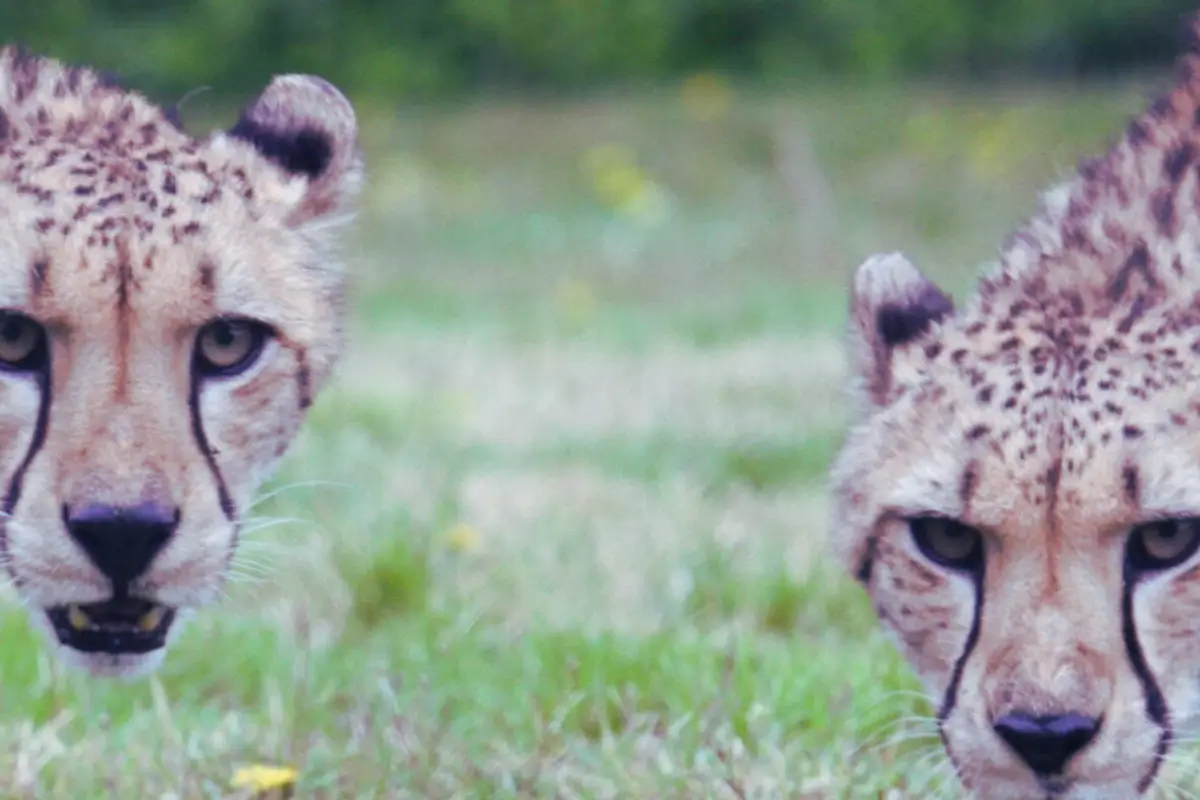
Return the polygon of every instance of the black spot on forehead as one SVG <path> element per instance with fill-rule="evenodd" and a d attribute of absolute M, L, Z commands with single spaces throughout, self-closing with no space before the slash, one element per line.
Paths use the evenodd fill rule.
<path fill-rule="evenodd" d="M 1185 141 L 1166 152 L 1163 159 L 1163 166 L 1164 174 L 1171 183 L 1177 183 L 1186 169 L 1193 160 L 1195 155 L 1195 147 L 1191 141 Z"/>
<path fill-rule="evenodd" d="M 1109 289 L 1109 295 L 1114 301 L 1122 298 L 1129 287 L 1132 277 L 1136 274 L 1141 274 L 1148 285 L 1153 288 L 1157 288 L 1158 284 L 1150 265 L 1149 251 L 1145 240 L 1139 240 L 1131 250 L 1123 265 L 1114 278 Z"/>
<path fill-rule="evenodd" d="M 1125 497 L 1130 502 L 1136 505 L 1139 501 L 1140 489 L 1140 477 L 1137 468 L 1131 464 L 1126 464 L 1122 471 L 1122 480 Z"/>
<path fill-rule="evenodd" d="M 1169 187 L 1156 192 L 1151 198 L 1151 209 L 1160 233 L 1165 236 L 1170 237 L 1174 235 L 1176 219 L 1175 198 L 1174 189 Z"/>
<path fill-rule="evenodd" d="M 964 469 L 960 478 L 958 490 L 960 500 L 964 507 L 969 504 L 976 488 L 978 484 L 978 466 L 975 462 L 971 462 Z"/>
<path fill-rule="evenodd" d="M 210 262 L 206 260 L 200 262 L 197 273 L 197 281 L 200 287 L 206 294 L 211 295 L 215 289 L 215 266 Z"/>
<path fill-rule="evenodd" d="M 965 438 L 969 441 L 975 441 L 990 433 L 990 428 L 988 425 L 980 423 L 973 426 L 966 431 Z"/>
<path fill-rule="evenodd" d="M 1137 119 L 1130 122 L 1126 135 L 1129 142 L 1133 147 L 1138 147 L 1146 143 L 1150 137 L 1149 128 L 1145 121 Z"/>

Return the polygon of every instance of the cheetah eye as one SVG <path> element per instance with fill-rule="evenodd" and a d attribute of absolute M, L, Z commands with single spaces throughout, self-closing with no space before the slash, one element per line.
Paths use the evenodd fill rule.
<path fill-rule="evenodd" d="M 1185 561 L 1195 553 L 1200 542 L 1200 519 L 1165 519 L 1137 526 L 1131 532 L 1127 547 L 1126 558 L 1128 565 L 1139 571 L 1159 571 L 1171 568 Z"/>
<path fill-rule="evenodd" d="M 981 568 L 983 555 L 982 536 L 977 530 L 954 520 L 936 517 L 918 517 L 907 520 L 916 545 L 922 554 L 937 564 L 953 569 L 974 571 Z"/>
<path fill-rule="evenodd" d="M 207 377 L 228 376 L 243 372 L 256 361 L 272 331 L 269 327 L 261 323 L 246 319 L 219 318 L 210 322 L 200 330 L 196 340 L 194 359 L 194 367 L 197 373 Z"/>
<path fill-rule="evenodd" d="M 42 326 L 27 316 L 13 312 L 0 312 L 0 369 L 23 372 L 36 371 L 44 368 L 48 360 L 45 331 Z"/>

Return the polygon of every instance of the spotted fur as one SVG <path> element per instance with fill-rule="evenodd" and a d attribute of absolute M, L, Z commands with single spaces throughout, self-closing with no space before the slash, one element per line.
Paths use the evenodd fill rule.
<path fill-rule="evenodd" d="M 0 486 L 3 490 L 2 561 L 39 626 L 48 627 L 42 608 L 104 600 L 113 590 L 63 529 L 66 510 L 94 505 L 123 507 L 149 503 L 176 509 L 180 520 L 172 539 L 130 591 L 187 612 L 215 599 L 236 543 L 238 525 L 257 487 L 285 451 L 340 353 L 345 275 L 337 252 L 363 176 L 353 108 L 338 90 L 316 76 L 277 76 L 230 130 L 193 138 L 172 115 L 100 74 L 9 48 L 0 51 L 0 311 L 21 313 L 45 328 L 50 366 L 34 375 L 0 370 Z M 260 356 L 246 372 L 226 378 L 202 379 L 193 368 L 197 331 L 217 318 L 244 318 L 264 323 L 272 331 Z M 133 674 L 152 668 L 163 655 L 162 649 L 145 655 L 63 654 L 95 673 Z"/>
<path fill-rule="evenodd" d="M 860 268 L 854 285 L 851 342 L 859 415 L 831 472 L 835 504 L 831 529 L 833 550 L 869 592 L 883 624 L 922 679 L 934 701 L 945 749 L 964 784 L 982 797 L 1126 798 L 1146 793 L 1160 780 L 1162 762 L 1200 707 L 1200 555 L 1156 572 L 1137 569 L 1130 551 L 1140 526 L 1162 519 L 1180 520 L 1186 531 L 1200 515 L 1200 45 L 1199 17 L 1171 88 L 1134 121 L 1104 156 L 1083 162 L 1074 178 L 1046 192 L 1040 212 L 1009 239 L 994 270 L 960 311 L 901 255 L 875 256 Z M 1016 712 L 1039 716 L 1077 714 L 1100 721 L 1096 736 L 1054 775 L 1037 775 L 998 734 L 998 720 Z M 980 570 L 947 568 L 918 547 L 911 520 L 931 517 L 960 521 L 982 537 Z"/>

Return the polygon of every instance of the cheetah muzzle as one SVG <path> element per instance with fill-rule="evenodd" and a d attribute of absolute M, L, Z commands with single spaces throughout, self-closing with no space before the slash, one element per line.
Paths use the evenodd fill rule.
<path fill-rule="evenodd" d="M 1137 118 L 1104 156 L 1084 161 L 1073 178 L 1045 193 L 1041 210 L 1009 239 L 995 268 L 960 308 L 900 254 L 872 256 L 857 271 L 852 292 L 849 348 L 856 405 L 854 422 L 832 469 L 833 508 L 830 535 L 837 558 L 867 590 L 884 628 L 928 690 L 946 759 L 966 789 L 979 798 L 1134 798 L 1171 785 L 1168 773 L 1177 744 L 1200 713 L 1200 232 L 1200 21 L 1197 16 L 1173 87 Z"/>

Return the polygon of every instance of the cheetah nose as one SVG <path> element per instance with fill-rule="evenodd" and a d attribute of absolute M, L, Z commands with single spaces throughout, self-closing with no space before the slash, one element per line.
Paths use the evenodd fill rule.
<path fill-rule="evenodd" d="M 179 510 L 152 503 L 144 503 L 136 506 L 122 507 L 103 505 L 88 505 L 76 511 L 63 506 L 64 522 L 69 533 L 96 567 L 113 582 L 115 594 L 123 594 L 131 581 L 144 574 L 155 557 L 164 547 L 178 526 L 180 515 Z"/>
<path fill-rule="evenodd" d="M 1100 728 L 1102 720 L 1074 713 L 1038 717 L 1020 710 L 1000 717 L 993 725 L 995 731 L 1022 760 L 1038 775 L 1047 776 L 1061 773 L 1068 760 L 1091 742 Z"/>

